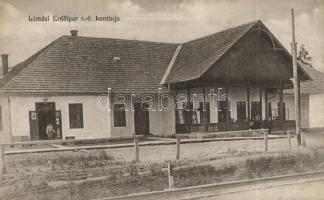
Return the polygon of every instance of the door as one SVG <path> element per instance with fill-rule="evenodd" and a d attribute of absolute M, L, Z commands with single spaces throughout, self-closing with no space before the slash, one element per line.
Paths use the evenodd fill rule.
<path fill-rule="evenodd" d="M 246 119 L 246 102 L 237 102 L 237 120 L 240 122 L 244 122 Z"/>
<path fill-rule="evenodd" d="M 51 124 L 54 128 L 55 116 L 55 111 L 39 111 L 37 112 L 38 116 L 38 120 L 39 134 L 39 139 L 42 140 L 49 140 L 54 139 L 54 135 L 53 135 L 50 137 L 49 138 L 46 132 L 47 126 Z"/>
<path fill-rule="evenodd" d="M 39 136 L 38 118 L 37 112 L 35 111 L 29 111 L 29 115 L 30 131 L 30 140 L 38 140 L 40 139 Z"/>
<path fill-rule="evenodd" d="M 135 134 L 138 135 L 146 135 L 150 133 L 149 126 L 149 111 L 147 110 L 148 106 L 148 104 L 140 103 L 134 103 L 134 116 L 135 130 Z"/>
<path fill-rule="evenodd" d="M 39 135 L 39 140 L 49 140 L 54 139 L 54 134 L 50 137 L 47 135 L 46 130 L 47 126 L 51 124 L 55 129 L 55 102 L 36 102 L 36 108 L 38 125 Z"/>
<path fill-rule="evenodd" d="M 260 102 L 251 102 L 251 117 L 253 121 L 257 121 L 261 120 L 261 106 Z"/>

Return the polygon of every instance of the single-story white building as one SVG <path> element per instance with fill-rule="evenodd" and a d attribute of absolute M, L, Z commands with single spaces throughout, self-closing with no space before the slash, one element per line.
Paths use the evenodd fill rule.
<path fill-rule="evenodd" d="M 301 121 L 302 128 L 312 128 L 310 129 L 324 128 L 324 73 L 317 70 L 312 67 L 305 65 L 301 65 L 305 71 L 313 79 L 310 81 L 306 81 L 300 84 L 300 90 L 301 95 L 300 99 L 300 103 Z M 295 120 L 294 98 L 293 89 L 284 90 L 284 101 L 286 106 L 285 111 L 285 120 Z M 277 113 L 275 106 L 272 110 L 275 116 Z M 276 106 L 276 103 L 272 104 Z"/>
<path fill-rule="evenodd" d="M 8 72 L 8 56 L 3 55 L 3 77 L 0 81 L 0 107 L 1 111 L 0 126 L 1 139 L 6 142 L 14 141 L 59 139 L 74 138 L 78 139 L 120 137 L 129 136 L 133 134 L 173 135 L 177 133 L 212 132 L 248 129 L 250 120 L 264 120 L 275 107 L 267 107 L 269 101 L 277 101 L 272 105 L 279 105 L 279 115 L 274 121 L 274 128 L 288 128 L 294 121 L 285 120 L 284 89 L 292 88 L 292 57 L 260 20 L 235 27 L 181 44 L 77 36 L 77 30 L 71 31 L 71 36 L 62 36 L 21 63 Z M 299 66 L 299 76 L 301 81 L 311 80 L 308 74 Z M 50 124 L 54 127 L 55 133 L 50 137 L 47 132 Z M 275 99 L 269 98 L 278 90 L 280 95 Z M 310 101 L 315 101 L 317 97 L 312 97 Z"/>

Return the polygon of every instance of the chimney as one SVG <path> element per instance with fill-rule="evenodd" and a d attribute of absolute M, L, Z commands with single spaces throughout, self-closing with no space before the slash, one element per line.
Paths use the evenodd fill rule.
<path fill-rule="evenodd" d="M 72 38 L 73 37 L 77 37 L 78 35 L 78 30 L 72 30 L 70 31 L 71 33 Z"/>
<path fill-rule="evenodd" d="M 0 75 L 5 76 L 8 72 L 9 71 L 8 64 L 8 56 L 10 55 L 6 54 L 1 54 L 2 64 L 2 68 L 0 74 Z"/>

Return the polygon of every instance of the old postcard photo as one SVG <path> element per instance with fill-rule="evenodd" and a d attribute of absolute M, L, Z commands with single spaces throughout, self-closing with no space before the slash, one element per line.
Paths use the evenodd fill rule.
<path fill-rule="evenodd" d="M 324 196 L 324 0 L 96 0 L 0 0 L 0 199 L 9 200 L 233 200 L 322 200 Z"/>

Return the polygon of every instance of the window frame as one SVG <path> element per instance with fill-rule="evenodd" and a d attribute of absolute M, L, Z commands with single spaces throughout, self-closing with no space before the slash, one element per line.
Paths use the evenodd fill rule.
<path fill-rule="evenodd" d="M 280 121 L 281 115 L 280 117 L 281 112 L 280 114 L 280 109 L 284 109 L 283 110 L 284 114 L 283 112 L 283 119 L 284 117 L 283 121 L 288 120 L 287 118 L 286 120 L 287 115 L 286 114 L 287 109 L 286 104 L 287 103 L 283 101 L 282 104 L 283 102 L 282 106 L 284 107 L 281 108 L 280 104 L 280 100 L 278 103 L 277 101 L 277 116 Z M 289 113 L 288 115 L 289 118 Z M 287 111 L 289 112 L 289 110 Z"/>
<path fill-rule="evenodd" d="M 200 119 L 200 123 L 203 124 L 205 123 L 204 119 L 204 113 L 206 113 L 206 118 L 207 122 L 206 123 L 209 124 L 210 122 L 210 102 L 206 102 L 207 101 L 203 102 L 199 102 Z M 205 111 L 204 108 L 204 104 L 205 106 Z"/>
<path fill-rule="evenodd" d="M 179 125 L 185 125 L 189 123 L 187 123 L 188 119 L 187 112 L 188 112 L 187 109 L 187 105 L 188 107 L 187 103 L 182 102 L 182 103 L 180 106 L 177 102 L 176 105 L 176 124 Z"/>
<path fill-rule="evenodd" d="M 126 113 L 125 104 L 121 103 L 117 104 L 114 104 L 113 116 L 114 118 L 114 127 L 125 127 L 127 126 L 126 117 Z M 123 109 L 122 110 L 116 109 L 116 106 L 120 106 L 121 104 L 123 107 Z M 123 118 L 118 120 L 115 118 L 119 118 L 121 117 Z"/>
<path fill-rule="evenodd" d="M 252 121 L 256 120 L 256 117 L 259 116 L 261 121 L 262 119 L 262 105 L 260 101 L 251 101 L 251 119 Z"/>
<path fill-rule="evenodd" d="M 82 129 L 84 128 L 84 124 L 83 109 L 83 104 L 81 103 L 69 103 L 69 125 L 70 129 Z M 74 118 L 73 115 L 77 116 L 75 115 L 78 113 L 81 113 L 80 118 L 80 122 L 76 124 L 73 124 L 77 122 L 77 120 L 71 120 Z M 76 108 L 71 108 L 75 106 L 81 106 L 78 108 L 82 108 L 78 111 L 82 111 L 81 112 L 77 112 L 77 113 L 74 111 L 78 110 Z M 72 113 L 73 112 L 75 113 Z"/>
<path fill-rule="evenodd" d="M 221 100 L 223 101 L 219 101 L 217 102 L 218 108 L 218 113 L 217 111 L 218 119 L 218 123 L 222 123 L 231 122 L 231 114 L 232 116 L 231 110 L 232 112 L 231 107 L 231 102 L 228 100 Z M 223 116 L 221 115 L 224 114 Z"/>

